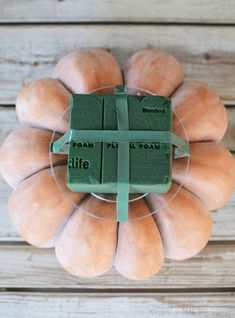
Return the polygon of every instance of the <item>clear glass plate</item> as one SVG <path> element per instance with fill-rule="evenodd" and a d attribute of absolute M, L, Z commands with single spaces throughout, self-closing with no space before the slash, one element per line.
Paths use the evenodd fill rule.
<path fill-rule="evenodd" d="M 167 206 L 175 197 L 183 185 L 183 181 L 181 184 L 174 184 L 168 195 L 153 193 L 149 194 L 147 193 L 129 194 L 129 220 L 134 220 L 143 218 L 156 213 Z M 99 218 L 112 220 L 116 221 L 116 194 L 110 193 L 111 194 L 93 193 L 89 193 L 82 203 L 77 203 L 75 199 L 73 203 L 75 208 L 94 217 Z M 54 156 L 59 156 L 56 154 L 50 152 L 50 165 L 57 185 L 63 195 L 65 200 L 70 200 L 66 194 L 68 190 L 67 185 L 64 178 L 59 178 L 55 172 L 55 167 L 53 163 Z M 128 95 L 140 95 L 138 96 L 157 95 L 149 91 L 140 88 L 126 87 Z M 89 94 L 114 94 L 115 86 L 111 87 L 105 87 L 86 93 Z M 186 142 L 188 142 L 188 138 L 184 127 L 178 116 L 174 111 L 174 104 L 173 107 L 173 112 L 174 120 L 182 130 L 181 135 Z M 180 160 L 183 162 L 182 167 L 182 171 L 177 172 L 186 176 L 189 165 L 190 156 L 174 160 Z M 66 119 L 69 123 L 70 111 L 70 107 L 68 107 L 61 118 Z M 56 141 L 56 137 L 57 131 L 54 131 L 52 135 L 51 142 Z M 100 207 L 105 210 L 110 209 L 111 213 L 100 213 Z M 97 207 L 93 204 L 88 204 L 91 197 L 94 204 L 94 199 L 97 200 Z M 149 199 L 151 195 L 151 201 L 155 204 L 149 204 Z"/>

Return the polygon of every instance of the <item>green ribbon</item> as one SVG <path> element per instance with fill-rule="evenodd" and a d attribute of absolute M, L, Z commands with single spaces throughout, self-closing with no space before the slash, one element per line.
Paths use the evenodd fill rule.
<path fill-rule="evenodd" d="M 71 129 L 68 132 L 55 142 L 51 144 L 51 152 L 61 154 L 68 154 L 69 144 L 71 140 L 82 141 L 105 142 L 142 142 L 152 142 L 169 143 L 173 144 L 177 147 L 180 148 L 181 154 L 185 156 L 189 155 L 189 144 L 185 141 L 176 135 L 172 132 L 168 131 L 132 131 L 110 130 L 75 130 Z"/>
<path fill-rule="evenodd" d="M 122 142 L 118 142 L 118 156 L 117 179 L 117 221 L 128 221 L 128 212 L 129 190 L 129 140 L 127 140 Z M 116 101 L 117 119 L 118 127 L 118 131 L 129 131 L 129 117 L 127 96 L 125 86 L 115 86 Z"/>

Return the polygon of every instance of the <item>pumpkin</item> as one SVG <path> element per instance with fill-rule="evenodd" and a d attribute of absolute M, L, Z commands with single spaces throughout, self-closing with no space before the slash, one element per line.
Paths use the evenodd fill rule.
<path fill-rule="evenodd" d="M 182 84 L 184 75 L 182 65 L 170 54 L 151 49 L 143 50 L 130 57 L 124 69 L 124 79 L 127 86 L 141 88 L 160 95 L 171 96 L 174 110 L 174 132 L 184 138 L 186 134 L 190 143 L 191 154 L 187 174 L 182 173 L 186 158 L 175 158 L 173 164 L 173 184 L 166 194 L 151 194 L 129 203 L 129 221 L 116 224 L 116 205 L 97 198 L 90 194 L 80 193 L 73 193 L 66 187 L 66 157 L 62 155 L 53 156 L 54 173 L 50 168 L 49 147 L 53 130 L 57 132 L 56 139 L 69 128 L 69 118 L 63 115 L 69 105 L 71 92 L 82 93 L 100 88 L 122 84 L 123 79 L 117 61 L 110 53 L 102 49 L 93 49 L 73 52 L 60 59 L 53 72 L 53 78 L 47 78 L 34 81 L 23 88 L 16 101 L 16 109 L 19 120 L 23 127 L 9 135 L 0 149 L 0 166 L 3 177 L 14 189 L 9 199 L 9 212 L 15 226 L 24 240 L 38 247 L 55 247 L 57 258 L 65 269 L 75 275 L 82 277 L 93 277 L 106 273 L 113 265 L 119 273 L 131 279 L 144 279 L 157 273 L 161 267 L 165 258 L 176 260 L 182 260 L 192 257 L 204 248 L 211 234 L 212 226 L 211 210 L 219 208 L 224 205 L 232 193 L 235 177 L 235 163 L 233 157 L 227 149 L 218 143 L 225 133 L 227 126 L 227 118 L 226 111 L 217 94 L 206 85 L 198 82 L 186 82 Z M 58 187 L 53 174 L 60 182 L 62 189 Z M 180 122 L 185 126 L 183 131 Z"/>
<path fill-rule="evenodd" d="M 36 80 L 29 84 L 24 87 L 18 96 L 16 102 L 16 109 L 18 118 L 20 123 L 24 126 L 32 126 L 55 131 L 63 133 L 66 132 L 69 127 L 68 119 L 62 117 L 70 102 L 70 96 L 71 94 L 58 80 L 50 78 L 43 78 L 45 79 Z"/>
<path fill-rule="evenodd" d="M 1 162 L 0 167 L 1 173 L 9 185 L 14 188 L 23 180 L 41 170 L 50 167 L 50 159 L 48 154 L 49 146 L 52 137 L 52 133 L 49 131 L 39 129 L 37 128 L 25 127 L 13 131 L 4 141 L 0 150 L 0 154 Z M 53 166 L 60 165 L 66 162 L 66 157 L 62 155 L 52 157 Z M 55 140 L 59 138 L 61 134 L 57 134 L 54 136 Z M 18 161 L 20 164 L 20 169 L 17 163 Z"/>

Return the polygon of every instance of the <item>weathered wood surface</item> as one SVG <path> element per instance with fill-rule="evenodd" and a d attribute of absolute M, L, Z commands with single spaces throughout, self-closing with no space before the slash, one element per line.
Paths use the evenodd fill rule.
<path fill-rule="evenodd" d="M 235 219 L 235 191 L 228 204 L 219 210 L 212 212 L 213 220 L 213 232 L 212 236 L 210 240 L 215 241 L 226 240 L 230 241 L 231 240 L 235 240 L 235 233 L 234 229 Z M 1 201 L 0 210 L 0 241 L 10 241 L 12 242 L 17 241 L 22 241 L 12 223 L 7 210 L 7 204 L 8 198 L 11 192 L 10 187 L 0 178 L 0 203 Z"/>
<path fill-rule="evenodd" d="M 231 151 L 235 151 L 235 108 L 233 107 L 227 109 L 228 113 L 228 128 L 226 133 L 222 141 L 223 144 Z"/>
<path fill-rule="evenodd" d="M 235 2 L 231 0 L 177 0 L 148 0 L 144 1 L 84 0 L 32 0 L 2 0 L 0 6 L 0 105 L 14 105 L 16 96 L 22 85 L 34 79 L 51 75 L 52 69 L 59 57 L 72 49 L 94 47 L 103 47 L 110 50 L 117 58 L 122 68 L 129 55 L 137 50 L 148 47 L 153 47 L 170 52 L 183 64 L 187 80 L 199 80 L 207 83 L 216 90 L 226 104 L 235 105 L 235 34 L 234 30 L 235 16 Z M 212 240 L 204 250 L 193 258 L 182 262 L 166 261 L 159 274 L 147 281 L 129 281 L 117 274 L 114 269 L 105 275 L 96 279 L 88 280 L 79 279 L 65 272 L 56 259 L 53 249 L 38 249 L 17 241 L 21 240 L 14 228 L 7 213 L 7 199 L 11 190 L 0 178 L 0 317 L 9 318 L 17 317 L 32 318 L 55 318 L 92 317 L 113 318 L 126 317 L 130 318 L 157 317 L 158 313 L 163 317 L 227 317 L 235 317 L 235 298 L 233 294 L 235 283 L 235 194 L 224 208 L 213 213 L 214 226 Z M 11 130 L 18 127 L 14 109 L 0 109 L 0 143 Z M 231 150 L 235 152 L 235 108 L 228 108 L 229 120 L 229 129 L 222 142 Z"/>
<path fill-rule="evenodd" d="M 21 240 L 18 235 L 12 224 L 9 216 L 7 210 L 7 203 L 9 195 L 10 195 L 11 189 L 5 182 L 1 176 L 0 179 L 0 240 Z M 0 146 L 8 134 L 9 134 L 16 129 L 20 127 L 16 115 L 15 108 L 0 108 Z"/>
<path fill-rule="evenodd" d="M 170 52 L 183 64 L 187 80 L 199 80 L 205 82 L 215 89 L 226 103 L 235 104 L 235 34 L 233 26 L 151 25 L 104 25 L 35 25 L 7 26 L 1 25 L 0 30 L 1 37 L 0 54 L 0 104 L 13 104 L 17 94 L 23 84 L 33 79 L 51 75 L 52 69 L 58 58 L 72 49 L 94 47 L 103 47 L 111 50 L 122 66 L 130 55 L 141 48 L 153 47 Z"/>
<path fill-rule="evenodd" d="M 41 249 L 26 245 L 20 245 L 16 246 L 0 244 L 0 288 L 52 288 L 93 289 L 97 288 L 102 290 L 114 288 L 115 289 L 143 289 L 150 290 L 155 289 L 212 288 L 221 288 L 234 287 L 235 281 L 235 243 L 226 244 L 210 243 L 204 250 L 193 258 L 181 262 L 166 260 L 165 263 L 159 273 L 150 279 L 139 281 L 131 281 L 124 278 L 113 269 L 109 272 L 97 278 L 91 279 L 82 279 L 66 273 L 55 257 L 54 249 Z"/>
<path fill-rule="evenodd" d="M 16 112 L 14 107 L 0 107 L 0 146 L 7 136 L 13 131 L 19 128 L 20 126 L 20 125 L 17 118 Z"/>
<path fill-rule="evenodd" d="M 235 193 L 234 193 L 227 205 L 221 209 L 213 212 L 213 219 L 214 223 L 213 228 L 213 233 L 212 240 L 231 240 L 235 239 L 235 233 L 234 229 L 235 219 Z M 7 212 L 7 203 L 11 190 L 10 188 L 0 176 L 0 203 L 1 201 L 0 210 L 0 241 L 21 241 L 21 239 L 16 231 L 13 226 L 9 216 Z M 16 113 L 14 108 L 6 108 L 2 107 L 0 110 L 0 144 L 10 132 L 18 128 L 19 124 L 16 117 Z M 229 127 L 227 132 L 223 140 L 223 144 L 225 144 L 229 149 L 235 150 L 234 126 L 235 124 L 235 108 L 228 108 L 229 122 Z"/>
<path fill-rule="evenodd" d="M 96 317 L 109 318 L 120 318 L 124 317 L 133 318 L 154 318 L 160 316 L 164 318 L 214 317 L 221 318 L 234 318 L 235 308 L 234 296 L 229 293 L 220 293 L 216 294 L 210 293 L 163 293 L 146 293 L 142 292 L 136 293 L 119 293 L 115 292 L 109 293 L 55 293 L 34 293 L 14 292 L 4 293 L 0 293 L 0 309 L 4 318 L 16 317 L 33 318 L 42 318 L 46 317 L 55 318 L 83 318 L 87 317 L 92 318 Z"/>
<path fill-rule="evenodd" d="M 228 24 L 235 22 L 235 4 L 233 0 L 226 0 L 222 1 L 218 0 L 167 0 L 163 1 L 159 0 L 145 0 L 144 2 L 140 0 L 121 0 L 117 1 L 113 0 L 80 0 L 69 0 L 65 1 L 61 0 L 56 1 L 48 0 L 43 0 L 43 6 L 41 0 L 21 0 L 19 1 L 11 0 L 0 1 L 0 22 L 18 22 L 22 23 L 27 22 L 99 22 L 139 22 L 150 23 L 154 22 L 161 23 L 217 23 L 215 24 L 224 23 Z"/>

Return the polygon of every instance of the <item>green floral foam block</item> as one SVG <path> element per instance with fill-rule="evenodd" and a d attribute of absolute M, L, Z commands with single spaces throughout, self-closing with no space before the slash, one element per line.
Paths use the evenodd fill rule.
<path fill-rule="evenodd" d="M 68 187 L 73 191 L 80 192 L 117 193 L 117 186 L 118 148 L 120 143 L 114 139 L 107 142 L 97 142 L 89 140 L 76 140 L 72 139 L 70 142 L 68 156 Z M 164 142 L 157 142 L 145 140 L 140 142 L 136 141 L 129 142 L 129 159 L 126 163 L 129 167 L 129 193 L 138 193 L 153 192 L 162 193 L 168 190 L 172 181 L 172 144 Z M 89 95 L 75 94 L 71 96 L 70 130 L 96 130 L 111 131 L 118 130 L 117 103 L 115 95 Z M 129 132 L 134 136 L 136 131 L 172 131 L 172 111 L 170 99 L 160 96 L 133 96 L 127 95 Z"/>

